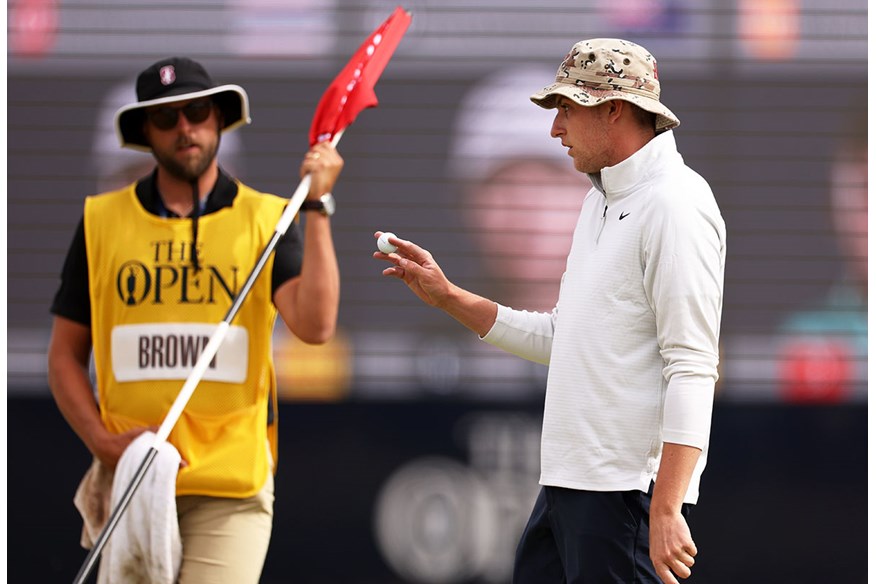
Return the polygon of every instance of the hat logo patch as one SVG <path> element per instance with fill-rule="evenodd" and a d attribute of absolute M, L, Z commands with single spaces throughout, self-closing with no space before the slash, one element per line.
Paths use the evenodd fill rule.
<path fill-rule="evenodd" d="M 176 80 L 176 76 L 175 69 L 173 65 L 168 65 L 160 68 L 159 75 L 160 81 L 164 86 L 171 85 Z"/>

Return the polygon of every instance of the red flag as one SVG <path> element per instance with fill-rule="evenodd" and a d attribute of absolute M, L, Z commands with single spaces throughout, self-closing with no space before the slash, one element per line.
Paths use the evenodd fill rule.
<path fill-rule="evenodd" d="M 311 125 L 309 137 L 311 146 L 319 142 L 327 140 L 350 125 L 361 111 L 367 108 L 376 106 L 378 101 L 373 88 L 388 63 L 411 21 L 411 14 L 399 6 L 363 43 L 324 93 L 318 105 Z"/>

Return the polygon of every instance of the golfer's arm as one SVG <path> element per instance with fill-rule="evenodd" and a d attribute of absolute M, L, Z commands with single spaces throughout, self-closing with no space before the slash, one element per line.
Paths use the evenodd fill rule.
<path fill-rule="evenodd" d="M 661 461 L 652 496 L 650 514 L 652 518 L 680 513 L 686 492 L 701 452 L 701 450 L 695 447 L 667 442 L 663 446 Z"/>
<path fill-rule="evenodd" d="M 63 416 L 70 426 L 92 453 L 98 453 L 98 441 L 108 433 L 102 423 L 89 378 L 88 367 L 91 349 L 91 332 L 88 327 L 63 317 L 55 317 L 48 352 L 48 380 L 51 391 L 57 405 Z"/>
<path fill-rule="evenodd" d="M 446 293 L 442 295 L 436 306 L 481 337 L 485 336 L 495 324 L 498 310 L 497 304 L 493 301 L 463 289 L 450 282 Z"/>

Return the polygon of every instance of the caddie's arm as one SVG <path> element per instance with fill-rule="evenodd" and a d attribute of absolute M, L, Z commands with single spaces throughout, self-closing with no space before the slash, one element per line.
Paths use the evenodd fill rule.
<path fill-rule="evenodd" d="M 274 294 L 274 303 L 287 326 L 297 337 L 308 343 L 317 344 L 326 342 L 333 336 L 336 329 L 340 292 L 340 275 L 330 227 L 330 215 L 318 212 L 308 212 L 305 222 L 302 266 L 301 274 L 278 287 Z M 312 147 L 305 156 L 300 168 L 301 178 L 308 174 L 312 177 L 307 200 L 317 200 L 327 193 L 331 193 L 343 166 L 343 159 L 334 147 L 326 141 Z"/>
<path fill-rule="evenodd" d="M 92 345 L 90 328 L 67 318 L 55 316 L 48 352 L 48 378 L 50 389 L 58 407 L 67 422 L 94 456 L 110 469 L 114 469 L 127 445 L 148 428 L 138 428 L 122 434 L 113 434 L 106 429 L 102 422 L 89 377 L 88 368 Z"/>

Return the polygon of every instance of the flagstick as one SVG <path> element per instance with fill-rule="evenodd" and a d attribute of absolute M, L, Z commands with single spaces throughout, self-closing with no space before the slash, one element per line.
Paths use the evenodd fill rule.
<path fill-rule="evenodd" d="M 165 417 L 156 434 L 152 444 L 86 558 L 75 579 L 73 584 L 83 584 L 93 569 L 101 553 L 156 456 L 161 445 L 165 442 L 201 380 L 207 368 L 217 353 L 226 336 L 232 322 L 281 237 L 285 234 L 300 209 L 309 191 L 312 179 L 309 174 L 303 177 L 295 190 L 278 222 L 271 240 L 267 244 L 224 318 L 217 326 Z M 332 138 L 332 146 L 336 147 L 345 130 L 341 128 Z"/>

